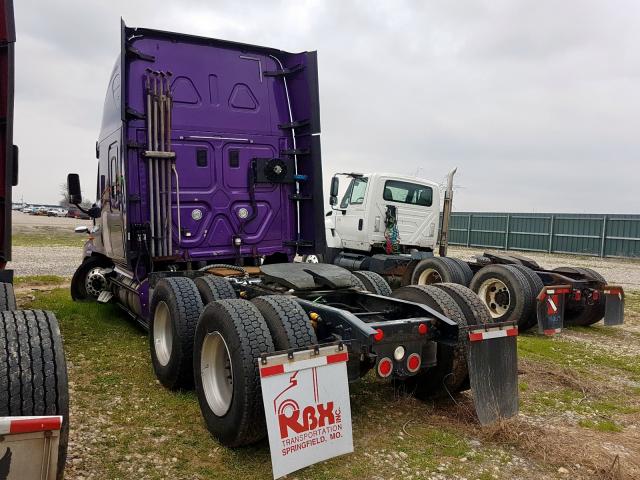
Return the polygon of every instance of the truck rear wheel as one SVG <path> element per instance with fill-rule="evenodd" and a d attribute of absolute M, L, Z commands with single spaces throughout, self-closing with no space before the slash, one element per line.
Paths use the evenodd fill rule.
<path fill-rule="evenodd" d="M 443 257 L 434 257 L 421 260 L 415 267 L 412 274 L 411 281 L 412 285 L 428 285 L 442 282 L 463 284 L 465 281 L 464 274 L 457 262 L 449 258 Z"/>
<path fill-rule="evenodd" d="M 206 305 L 210 302 L 225 299 L 232 299 L 237 298 L 236 293 L 231 284 L 227 279 L 213 275 L 207 275 L 196 278 L 194 282 L 200 294 L 203 304 Z"/>
<path fill-rule="evenodd" d="M 437 344 L 437 364 L 397 384 L 420 399 L 451 395 L 459 391 L 464 384 L 468 374 L 466 359 L 466 330 L 463 328 L 459 329 L 458 343 L 454 346 Z M 392 297 L 427 305 L 454 321 L 461 327 L 467 326 L 467 321 L 462 310 L 449 293 L 433 286 L 410 285 L 394 291 Z"/>
<path fill-rule="evenodd" d="M 0 416 L 30 416 L 63 415 L 63 422 L 60 434 L 58 457 L 58 478 L 62 479 L 67 450 L 69 427 L 69 403 L 67 371 L 60 331 L 55 315 L 51 312 L 36 310 L 0 311 L 0 351 L 5 352 L 4 361 L 0 361 Z"/>
<path fill-rule="evenodd" d="M 462 272 L 463 276 L 463 282 L 459 284 L 468 287 L 473 277 L 473 272 L 469 266 L 468 263 L 460 259 L 452 257 L 446 257 L 455 262 L 458 266 Z"/>
<path fill-rule="evenodd" d="M 544 288 L 544 284 L 536 272 L 529 268 L 523 265 L 515 265 L 511 265 L 518 270 L 526 277 L 529 282 L 531 290 L 533 294 L 536 298 Z M 533 327 L 537 324 L 537 309 L 534 304 L 534 306 L 527 322 L 523 329 L 523 330 L 527 330 Z"/>
<path fill-rule="evenodd" d="M 530 284 L 525 275 L 512 265 L 490 265 L 483 268 L 474 275 L 470 287 L 478 296 L 483 304 L 487 306 L 493 321 L 498 322 L 515 321 L 520 329 L 525 330 L 535 305 L 535 298 Z"/>
<path fill-rule="evenodd" d="M 0 311 L 11 311 L 16 310 L 16 301 L 14 292 L 13 285 L 9 283 L 0 282 Z"/>
<path fill-rule="evenodd" d="M 91 256 L 85 258 L 74 274 L 71 281 L 71 296 L 73 300 L 96 300 L 102 291 L 108 288 L 108 283 L 104 274 L 104 270 L 110 267 L 111 263 L 106 258 L 99 256 Z"/>
<path fill-rule="evenodd" d="M 353 275 L 357 277 L 362 283 L 367 291 L 382 296 L 392 296 L 392 291 L 389 285 L 382 276 L 374 272 L 366 271 L 354 271 Z"/>
<path fill-rule="evenodd" d="M 251 301 L 261 313 L 267 325 L 274 343 L 275 351 L 303 348 L 317 344 L 317 339 L 309 318 L 303 308 L 294 300 L 285 296 L 277 295 L 271 295 L 253 298 Z"/>
<path fill-rule="evenodd" d="M 240 299 L 214 301 L 206 306 L 200 317 L 194 339 L 194 353 L 193 363 L 196 390 L 201 411 L 207 428 L 211 434 L 227 447 L 239 447 L 254 443 L 266 437 L 266 429 L 262 399 L 259 370 L 256 360 L 261 354 L 274 352 L 274 346 L 265 320 L 253 303 Z"/>
<path fill-rule="evenodd" d="M 605 299 L 602 294 L 597 300 L 591 304 L 580 303 L 570 299 L 565 308 L 564 322 L 569 326 L 589 326 L 598 322 L 604 317 L 605 311 Z M 598 272 L 589 268 L 579 267 L 559 267 L 553 270 L 562 273 L 568 273 L 579 274 L 593 281 L 599 282 L 606 285 L 606 279 Z"/>
<path fill-rule="evenodd" d="M 199 316 L 203 308 L 199 292 L 192 280 L 185 277 L 169 277 L 159 281 L 153 292 L 150 309 L 149 338 L 151 357 L 154 371 L 156 376 L 163 386 L 170 389 L 191 388 L 193 384 L 193 339 Z"/>

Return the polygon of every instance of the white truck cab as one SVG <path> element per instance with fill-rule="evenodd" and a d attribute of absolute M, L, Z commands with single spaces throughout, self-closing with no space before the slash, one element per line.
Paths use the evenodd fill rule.
<path fill-rule="evenodd" d="M 384 251 L 390 239 L 401 248 L 403 252 L 411 249 L 426 250 L 434 250 L 437 241 L 440 207 L 440 193 L 438 184 L 430 181 L 409 176 L 381 173 L 340 173 L 333 176 L 331 188 L 331 198 L 332 210 L 326 214 L 327 246 L 331 248 L 361 252 Z M 391 227 L 394 223 L 397 228 L 396 234 Z M 338 198 L 338 191 L 345 192 Z"/>

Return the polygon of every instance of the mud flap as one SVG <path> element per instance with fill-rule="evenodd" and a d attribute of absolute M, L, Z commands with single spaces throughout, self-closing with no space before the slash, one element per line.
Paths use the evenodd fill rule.
<path fill-rule="evenodd" d="M 562 331 L 566 299 L 566 295 L 571 292 L 570 286 L 550 286 L 544 287 L 537 298 L 537 309 L 538 331 L 541 334 L 552 336 Z"/>
<path fill-rule="evenodd" d="M 621 325 L 624 321 L 624 290 L 620 287 L 606 286 L 603 291 L 606 300 L 605 307 L 604 323 L 606 326 Z"/>
<path fill-rule="evenodd" d="M 469 331 L 469 347 L 468 366 L 470 382 L 474 403 L 479 421 L 483 426 L 492 423 L 500 419 L 515 416 L 518 412 L 517 355 L 517 327 L 511 325 L 506 328 L 485 328 Z"/>

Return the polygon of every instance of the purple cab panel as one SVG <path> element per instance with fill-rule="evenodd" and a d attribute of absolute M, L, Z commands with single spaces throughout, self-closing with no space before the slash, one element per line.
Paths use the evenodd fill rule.
<path fill-rule="evenodd" d="M 240 255 L 246 257 L 282 253 L 290 258 L 296 253 L 318 252 L 324 249 L 322 178 L 320 155 L 317 68 L 315 52 L 293 54 L 273 49 L 153 30 L 128 28 L 123 25 L 123 42 L 120 62 L 116 64 L 107 95 L 99 148 L 102 183 L 111 183 L 107 157 L 114 157 L 110 150 L 120 137 L 121 172 L 125 180 L 122 188 L 110 189 L 98 184 L 103 212 L 103 235 L 106 253 L 112 257 L 118 257 L 113 237 L 119 235 L 129 264 L 132 256 L 127 252 L 135 247 L 127 233 L 150 222 L 150 199 L 148 161 L 143 153 L 148 149 L 145 80 L 149 70 L 171 72 L 170 82 L 173 99 L 171 134 L 177 177 L 171 188 L 172 254 L 179 260 L 226 260 L 238 258 L 238 250 L 234 245 L 234 238 L 241 238 Z M 279 183 L 252 181 L 254 159 L 283 159 L 296 166 L 298 183 Z M 105 205 L 117 205 L 116 199 L 104 199 L 112 193 L 123 192 L 125 199 L 116 214 L 120 215 L 121 223 L 105 221 Z"/>

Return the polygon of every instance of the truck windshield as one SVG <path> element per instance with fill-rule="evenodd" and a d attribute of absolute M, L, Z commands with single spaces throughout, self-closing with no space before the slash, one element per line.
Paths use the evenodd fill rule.
<path fill-rule="evenodd" d="M 360 177 L 352 179 L 342 199 L 340 206 L 342 208 L 347 208 L 351 204 L 362 204 L 364 201 L 367 186 L 368 182 L 368 178 L 364 177 Z"/>
<path fill-rule="evenodd" d="M 422 206 L 432 206 L 433 189 L 430 187 L 413 183 L 391 180 L 385 182 L 383 194 L 383 199 L 386 201 L 390 201 Z"/>

